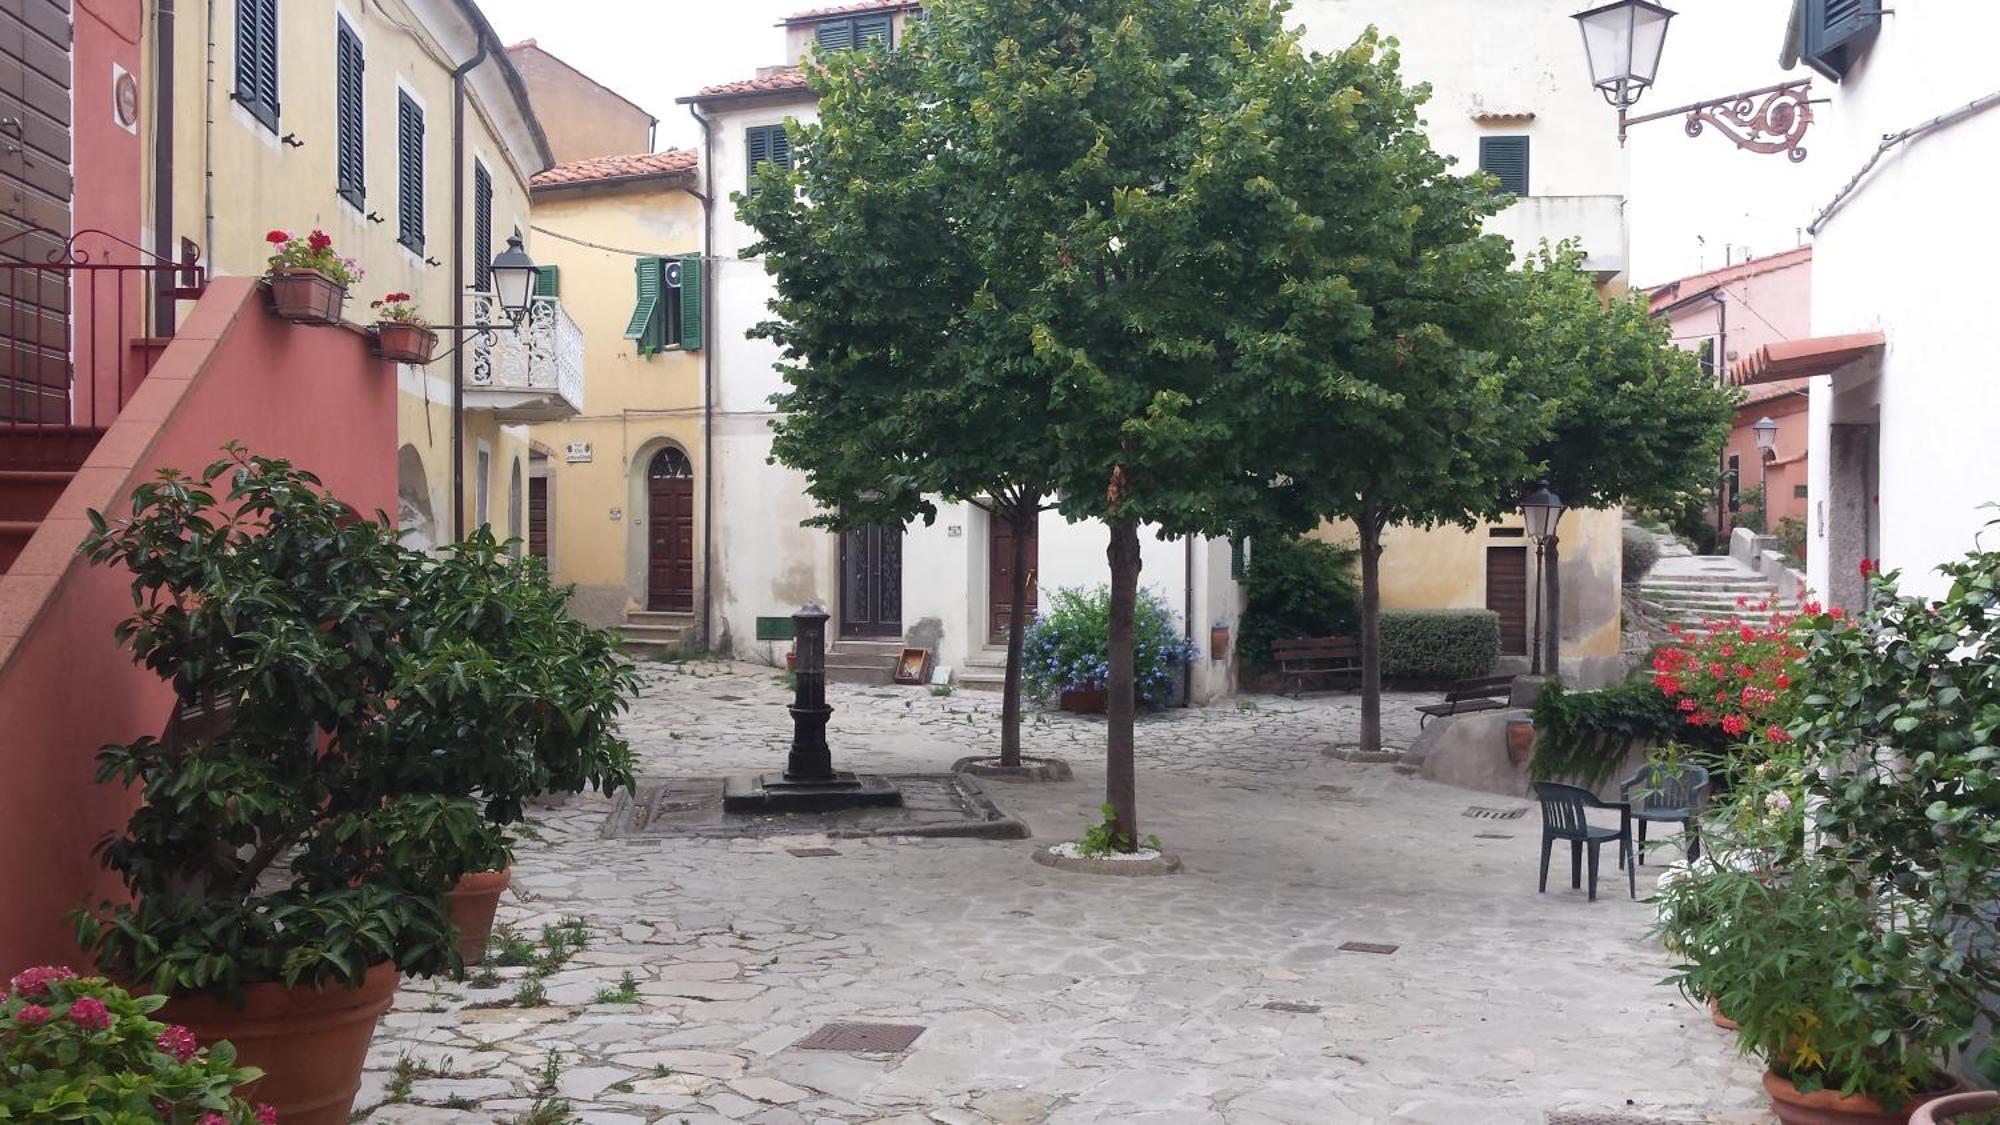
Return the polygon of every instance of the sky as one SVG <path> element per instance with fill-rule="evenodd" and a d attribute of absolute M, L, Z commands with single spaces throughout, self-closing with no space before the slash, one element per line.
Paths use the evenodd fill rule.
<path fill-rule="evenodd" d="M 758 67 L 784 62 L 783 31 L 775 25 L 786 15 L 824 5 L 833 0 L 478 0 L 481 8 L 506 44 L 534 38 L 541 47 L 660 118 L 657 148 L 689 147 L 698 141 L 699 129 L 676 99 L 706 86 L 753 76 Z"/>

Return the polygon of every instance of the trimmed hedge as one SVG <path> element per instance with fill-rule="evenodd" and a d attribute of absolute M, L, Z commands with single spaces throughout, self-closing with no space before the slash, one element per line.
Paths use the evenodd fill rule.
<path fill-rule="evenodd" d="M 1651 533 L 1639 528 L 1628 527 L 1623 530 L 1622 551 L 1622 582 L 1629 585 L 1639 583 L 1656 565 L 1660 557 L 1660 551 L 1657 540 Z"/>
<path fill-rule="evenodd" d="M 1380 614 L 1383 674 L 1388 677 L 1403 679 L 1449 680 L 1489 676 L 1500 659 L 1500 633 L 1497 613 L 1481 609 L 1424 610 L 1383 610 Z"/>

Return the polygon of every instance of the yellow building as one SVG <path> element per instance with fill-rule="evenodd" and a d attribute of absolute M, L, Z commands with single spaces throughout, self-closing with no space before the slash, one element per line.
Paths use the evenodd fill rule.
<path fill-rule="evenodd" d="M 554 577 L 575 587 L 571 608 L 584 621 L 622 625 L 635 648 L 676 646 L 697 638 L 708 589 L 704 328 L 703 208 L 696 192 L 697 160 L 692 150 L 651 153 L 636 147 L 563 162 L 533 179 L 533 215 L 539 260 L 548 266 L 587 343 L 590 408 L 577 418 L 534 426 L 530 484 L 530 544 L 548 558 Z M 541 59 L 526 71 L 536 108 L 556 136 L 593 136 L 601 146 L 647 145 L 653 120 L 615 94 L 526 44 L 512 48 L 516 56 Z M 594 128 L 570 131 L 572 119 Z"/>
<path fill-rule="evenodd" d="M 534 254 L 529 219 L 529 179 L 554 162 L 522 81 L 481 12 L 468 0 L 182 0 L 175 12 L 173 227 L 199 238 L 206 263 L 217 274 L 256 275 L 265 269 L 267 230 L 323 231 L 367 273 L 350 291 L 344 316 L 362 324 L 373 320 L 369 303 L 392 291 L 412 293 L 421 315 L 434 324 L 465 324 L 498 317 L 485 267 L 517 233 Z M 462 491 L 461 528 L 489 522 L 501 536 L 525 532 L 526 422 L 570 415 L 582 406 L 580 343 L 559 306 L 543 298 L 517 330 L 467 342 L 424 367 L 400 366 L 400 521 L 419 545 L 449 537 L 454 490 Z M 452 474 L 454 382 L 465 387 L 458 481 Z M 453 348 L 453 334 L 443 332 L 439 352 Z"/>

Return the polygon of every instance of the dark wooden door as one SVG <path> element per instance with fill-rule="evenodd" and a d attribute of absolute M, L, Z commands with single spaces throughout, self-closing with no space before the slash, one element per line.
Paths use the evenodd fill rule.
<path fill-rule="evenodd" d="M 693 554 L 694 520 L 692 471 L 685 453 L 668 447 L 653 458 L 648 472 L 648 583 L 647 608 L 652 611 L 686 613 L 693 611 Z"/>
<path fill-rule="evenodd" d="M 61 260 L 71 228 L 71 29 L 69 0 L 10 0 L 0 6 L 0 262 L 45 263 Z M 0 387 L 0 420 L 64 421 L 68 419 L 69 293 L 67 273 L 54 269 L 28 269 L 17 266 L 0 270 Z"/>
<path fill-rule="evenodd" d="M 1488 546 L 1486 553 L 1486 607 L 1498 614 L 1502 653 L 1509 655 L 1525 655 L 1528 650 L 1528 607 L 1527 550 L 1525 546 Z"/>
<path fill-rule="evenodd" d="M 902 533 L 901 526 L 870 526 L 843 532 L 841 555 L 842 580 L 841 635 L 849 637 L 901 637 L 901 593 Z"/>
<path fill-rule="evenodd" d="M 1015 535 L 1011 524 L 995 518 L 991 524 L 989 564 L 990 639 L 995 643 L 1005 642 L 1011 614 L 1012 572 Z M 1031 530 L 1026 539 L 1026 563 L 1027 582 L 1025 604 L 1026 620 L 1032 621 L 1037 605 L 1038 536 Z"/>
<path fill-rule="evenodd" d="M 548 556 L 548 478 L 544 476 L 530 476 L 528 490 L 527 534 L 529 551 L 532 555 L 546 560 Z"/>

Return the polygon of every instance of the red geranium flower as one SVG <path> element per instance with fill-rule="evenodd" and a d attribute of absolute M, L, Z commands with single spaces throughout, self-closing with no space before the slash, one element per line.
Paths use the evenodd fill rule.
<path fill-rule="evenodd" d="M 1859 575 L 1865 579 L 1869 578 L 1873 574 L 1877 568 L 1874 561 L 1864 557 L 1859 564 Z"/>
<path fill-rule="evenodd" d="M 321 230 L 314 230 L 309 237 L 308 244 L 313 251 L 321 251 L 330 247 L 332 239 Z"/>
<path fill-rule="evenodd" d="M 1724 717 L 1721 721 L 1721 727 L 1727 733 L 1733 736 L 1740 736 L 1747 728 L 1747 724 L 1741 715 L 1731 714 Z"/>
<path fill-rule="evenodd" d="M 280 244 L 289 241 L 290 237 L 285 231 L 275 229 L 268 231 L 265 237 L 266 241 L 273 244 Z"/>

